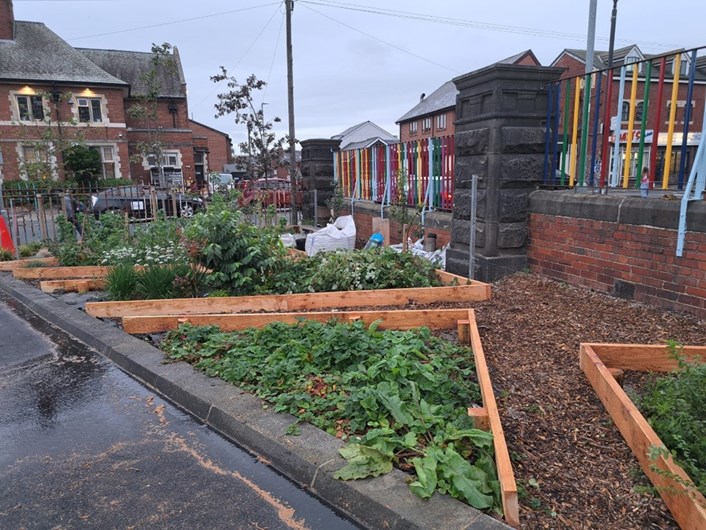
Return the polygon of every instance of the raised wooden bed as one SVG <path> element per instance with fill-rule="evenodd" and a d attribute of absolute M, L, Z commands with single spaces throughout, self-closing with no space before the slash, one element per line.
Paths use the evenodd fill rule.
<path fill-rule="evenodd" d="M 334 319 L 345 321 L 360 320 L 367 324 L 381 319 L 380 328 L 409 329 L 425 326 L 434 329 L 456 329 L 458 321 L 467 318 L 468 308 L 460 309 L 416 310 L 372 311 L 335 311 L 284 313 L 258 313 L 190 315 L 134 316 L 121 317 L 124 331 L 134 334 L 157 333 L 175 329 L 182 323 L 189 323 L 193 325 L 218 325 L 224 332 L 254 327 L 262 327 L 272 322 L 295 323 L 299 320 L 306 319 L 324 322 Z"/>
<path fill-rule="evenodd" d="M 56 280 L 60 279 L 97 278 L 106 278 L 111 268 L 107 266 L 76 266 L 74 267 L 54 267 L 24 268 L 14 269 L 13 272 L 14 277 L 20 279 L 35 279 Z"/>
<path fill-rule="evenodd" d="M 649 458 L 648 453 L 652 447 L 664 447 L 663 443 L 615 379 L 622 377 L 622 370 L 670 372 L 677 369 L 677 362 L 671 356 L 666 346 L 613 344 L 580 344 L 580 365 L 600 399 L 645 472 L 656 488 L 682 530 L 703 530 L 706 526 L 706 499 L 695 487 L 686 472 L 671 459 L 661 456 L 653 460 Z M 706 347 L 690 346 L 683 349 L 682 353 L 689 358 L 706 361 Z M 688 489 L 682 484 L 692 484 Z M 678 481 L 671 477 L 679 477 Z"/>
<path fill-rule="evenodd" d="M 0 272 L 7 272 L 28 267 L 36 266 L 38 264 L 49 267 L 58 264 L 58 260 L 53 257 L 48 257 L 44 258 L 31 258 L 0 262 Z"/>
<path fill-rule="evenodd" d="M 174 328 L 183 321 L 196 325 L 218 325 L 224 331 L 264 326 L 272 322 L 283 322 L 292 323 L 302 319 L 311 319 L 319 321 L 338 320 L 361 320 L 367 324 L 378 321 L 380 329 L 396 329 L 403 330 L 426 326 L 433 329 L 458 329 L 459 341 L 470 345 L 473 352 L 477 376 L 482 398 L 482 407 L 469 407 L 468 412 L 477 428 L 488 430 L 493 433 L 495 459 L 500 487 L 505 522 L 512 527 L 519 528 L 519 509 L 516 483 L 484 354 L 473 309 L 457 309 L 390 311 L 370 311 L 295 313 L 274 313 L 227 315 L 202 315 L 186 317 L 125 317 L 123 321 L 125 329 L 139 329 L 141 333 L 146 328 L 142 325 L 147 322 L 163 322 Z"/>
<path fill-rule="evenodd" d="M 490 284 L 474 281 L 442 271 L 436 271 L 442 281 L 457 284 L 438 287 L 389 289 L 358 291 L 345 291 L 282 295 L 269 295 L 205 298 L 193 298 L 158 300 L 113 302 L 92 302 L 86 304 L 86 312 L 90 315 L 101 318 L 112 317 L 174 315 L 224 314 L 248 311 L 275 311 L 282 312 L 336 308 L 396 306 L 414 304 L 424 304 L 440 302 L 468 302 L 488 300 L 492 294 Z"/>
<path fill-rule="evenodd" d="M 90 291 L 103 290 L 106 286 L 106 280 L 101 278 L 97 279 L 87 279 L 82 279 L 47 280 L 40 281 L 40 289 L 46 293 L 53 293 L 59 291 L 85 293 Z"/>

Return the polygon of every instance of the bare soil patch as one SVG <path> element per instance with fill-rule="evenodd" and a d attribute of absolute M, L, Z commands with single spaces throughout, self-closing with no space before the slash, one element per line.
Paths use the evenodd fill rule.
<path fill-rule="evenodd" d="M 522 529 L 560 528 L 583 529 L 665 529 L 678 528 L 659 496 L 638 492 L 649 483 L 579 367 L 578 354 L 580 342 L 648 343 L 657 344 L 673 338 L 683 344 L 706 345 L 706 322 L 690 315 L 678 314 L 584 289 L 577 288 L 530 274 L 517 274 L 493 284 L 492 300 L 475 304 L 476 316 L 517 480 L 523 492 L 520 497 Z"/>

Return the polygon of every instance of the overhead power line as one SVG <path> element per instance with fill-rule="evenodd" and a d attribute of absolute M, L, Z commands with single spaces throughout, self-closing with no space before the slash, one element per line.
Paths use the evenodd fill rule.
<path fill-rule="evenodd" d="M 460 73 L 459 71 L 442 64 L 421 56 L 392 43 L 379 38 L 371 34 L 354 27 L 348 24 L 321 12 L 309 6 L 302 4 L 301 0 L 298 4 L 316 13 L 321 16 L 338 23 L 369 38 L 370 38 L 404 53 L 431 64 L 456 74 Z M 316 3 L 314 2 L 304 2 L 304 4 L 311 3 Z"/>
<path fill-rule="evenodd" d="M 109 32 L 81 36 L 68 38 L 67 40 L 78 40 L 106 36 L 123 33 L 166 26 L 178 24 L 191 21 L 207 19 L 256 9 L 269 6 L 282 4 L 278 1 L 249 7 L 204 15 L 203 15 L 166 22 L 136 27 L 122 29 Z"/>
<path fill-rule="evenodd" d="M 500 24 L 491 23 L 479 21 L 460 19 L 404 11 L 354 4 L 332 0 L 299 0 L 299 3 L 309 4 L 392 17 L 463 27 L 469 27 L 484 30 L 560 39 L 585 40 L 587 35 L 582 34 Z M 641 41 L 617 39 L 627 44 L 638 44 L 669 49 L 679 48 L 678 45 L 663 42 Z M 599 40 L 608 42 L 608 37 L 595 37 Z"/>

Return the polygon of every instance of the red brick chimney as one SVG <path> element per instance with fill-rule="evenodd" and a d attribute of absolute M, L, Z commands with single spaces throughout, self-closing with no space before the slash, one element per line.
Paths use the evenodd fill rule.
<path fill-rule="evenodd" d="M 15 23 L 12 0 L 0 0 L 0 40 L 14 40 L 14 29 Z"/>

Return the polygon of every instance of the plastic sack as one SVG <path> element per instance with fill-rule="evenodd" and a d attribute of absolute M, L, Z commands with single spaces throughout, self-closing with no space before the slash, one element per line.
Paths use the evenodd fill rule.
<path fill-rule="evenodd" d="M 355 248 L 356 232 L 355 222 L 351 215 L 338 217 L 333 224 L 329 224 L 324 228 L 316 232 L 307 235 L 305 246 L 306 253 L 310 256 L 323 251 L 332 251 L 338 249 L 345 249 L 352 250 Z"/>

